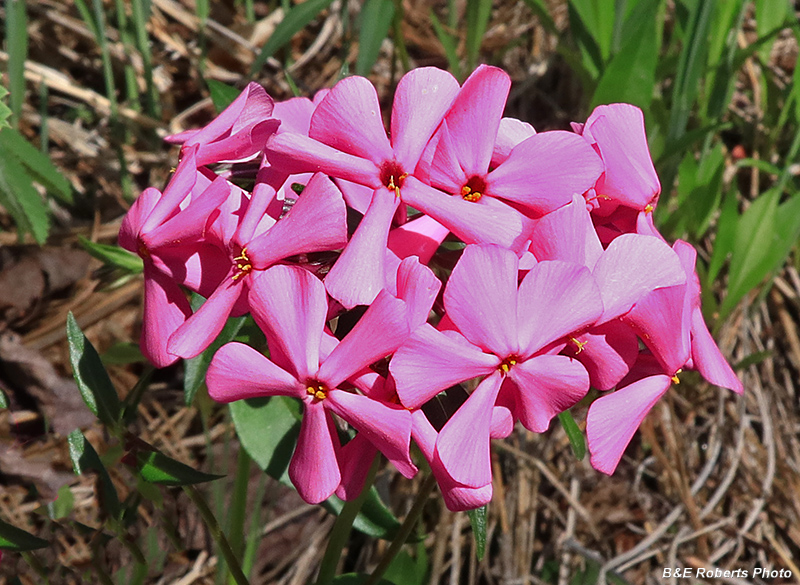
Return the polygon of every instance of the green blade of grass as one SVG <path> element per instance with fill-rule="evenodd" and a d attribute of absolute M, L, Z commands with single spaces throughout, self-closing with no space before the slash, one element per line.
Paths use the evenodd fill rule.
<path fill-rule="evenodd" d="M 448 62 L 450 70 L 459 81 L 463 81 L 463 75 L 459 58 L 457 52 L 457 39 L 445 29 L 432 8 L 429 13 L 431 22 L 435 32 L 445 52 Z"/>
<path fill-rule="evenodd" d="M 10 95 L 10 105 L 12 113 L 12 122 L 14 126 L 18 126 L 25 97 L 25 84 L 24 71 L 28 53 L 28 39 L 26 5 L 23 0 L 5 0 L 5 6 L 6 20 L 5 24 L 6 44 L 8 56 L 8 79 Z"/>
<path fill-rule="evenodd" d="M 47 237 L 49 229 L 49 215 L 48 210 L 42 198 L 32 184 L 32 179 L 14 157 L 10 155 L 6 149 L 0 147 L 0 202 L 8 211 L 14 219 L 20 233 L 29 232 L 39 244 L 43 244 Z M 12 131 L 10 129 L 5 129 L 3 133 Z"/>
<path fill-rule="evenodd" d="M 289 42 L 294 35 L 306 26 L 323 10 L 331 4 L 333 0 L 308 0 L 293 7 L 284 18 L 264 45 L 251 67 L 251 75 L 257 73 L 271 56 Z"/>
<path fill-rule="evenodd" d="M 48 156 L 36 148 L 14 129 L 6 129 L 0 133 L 0 150 L 15 158 L 19 164 L 23 166 L 32 179 L 46 188 L 48 192 L 64 203 L 69 204 L 73 203 L 71 184 L 53 164 Z"/>
<path fill-rule="evenodd" d="M 466 50 L 467 54 L 467 68 L 469 72 L 473 71 L 476 67 L 481 46 L 491 13 L 492 5 L 491 0 L 467 0 L 466 16 L 467 20 Z"/>
<path fill-rule="evenodd" d="M 379 55 L 382 43 L 388 34 L 395 12 L 394 0 L 365 0 L 359 18 L 359 41 L 358 54 L 355 67 L 356 74 L 362 76 L 368 76 Z"/>
<path fill-rule="evenodd" d="M 145 110 L 147 114 L 155 118 L 160 117 L 160 107 L 157 90 L 154 83 L 153 77 L 152 56 L 146 24 L 149 17 L 150 3 L 148 0 L 131 0 L 132 12 L 132 16 L 136 46 L 141 56 L 143 65 L 143 72 L 146 84 L 145 105 Z"/>

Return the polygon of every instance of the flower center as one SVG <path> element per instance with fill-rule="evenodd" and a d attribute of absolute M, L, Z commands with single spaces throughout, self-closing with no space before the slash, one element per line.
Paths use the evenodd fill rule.
<path fill-rule="evenodd" d="M 252 264 L 246 253 L 246 248 L 243 248 L 239 256 L 235 257 L 233 260 L 236 270 L 232 278 L 235 281 L 249 273 L 252 269 Z"/>
<path fill-rule="evenodd" d="M 394 191 L 397 197 L 400 197 L 400 191 L 405 179 L 408 175 L 397 161 L 392 160 L 390 161 L 384 161 L 380 167 L 380 179 L 383 185 L 388 189 Z"/>
<path fill-rule="evenodd" d="M 682 369 L 678 369 L 675 373 L 671 378 L 672 382 L 677 385 L 678 384 L 680 384 L 680 380 L 678 376 L 681 372 L 682 374 Z"/>
<path fill-rule="evenodd" d="M 512 354 L 502 361 L 498 368 L 499 371 L 503 374 L 508 374 L 512 367 L 517 364 L 519 357 Z"/>
<path fill-rule="evenodd" d="M 138 254 L 142 259 L 146 259 L 151 257 L 151 255 L 145 244 L 140 239 L 138 243 L 138 248 L 137 250 Z"/>
<path fill-rule="evenodd" d="M 315 401 L 320 401 L 325 399 L 329 391 L 327 387 L 319 381 L 315 380 L 310 380 L 307 384 L 306 390 L 308 395 L 312 396 Z"/>
<path fill-rule="evenodd" d="M 584 348 L 588 343 L 588 341 L 583 341 L 583 342 L 574 337 L 571 337 L 570 340 L 573 344 L 574 343 L 577 348 L 576 352 L 576 355 L 581 353 L 584 349 Z"/>
<path fill-rule="evenodd" d="M 470 178 L 467 182 L 461 189 L 461 195 L 464 200 L 471 202 L 477 202 L 483 197 L 487 186 L 485 180 L 481 177 L 476 175 Z"/>

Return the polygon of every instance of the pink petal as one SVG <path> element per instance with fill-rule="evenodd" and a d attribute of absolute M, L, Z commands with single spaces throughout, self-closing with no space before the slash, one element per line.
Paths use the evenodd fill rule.
<path fill-rule="evenodd" d="M 284 258 L 298 254 L 343 248 L 347 241 L 346 209 L 341 194 L 332 182 L 322 174 L 317 173 L 312 178 L 289 213 L 265 233 L 248 244 L 246 248 L 254 269 L 260 270 Z"/>
<path fill-rule="evenodd" d="M 450 231 L 428 215 L 422 215 L 398 227 L 390 230 L 388 238 L 388 248 L 401 259 L 416 255 L 421 263 L 427 264 Z"/>
<path fill-rule="evenodd" d="M 315 107 L 314 103 L 309 99 L 304 97 L 296 97 L 280 102 L 275 102 L 272 116 L 278 119 L 282 122 L 278 132 L 291 132 L 308 135 L 311 117 L 314 111 Z"/>
<path fill-rule="evenodd" d="M 228 136 L 248 127 L 252 127 L 271 115 L 273 110 L 273 101 L 264 88 L 255 82 L 251 82 L 232 103 L 227 106 L 214 120 L 190 138 L 187 144 L 207 144 L 224 136 Z"/>
<path fill-rule="evenodd" d="M 444 467 L 456 481 L 469 487 L 481 487 L 491 482 L 492 477 L 490 455 L 490 432 L 493 407 L 503 380 L 498 371 L 484 380 L 461 406 L 440 431 L 436 444 L 438 455 Z"/>
<path fill-rule="evenodd" d="M 692 313 L 691 340 L 691 348 L 693 365 L 707 381 L 715 385 L 730 389 L 738 394 L 742 394 L 744 390 L 743 384 L 736 375 L 713 339 L 706 325 L 700 310 L 696 308 Z"/>
<path fill-rule="evenodd" d="M 618 320 L 613 320 L 601 325 L 592 327 L 586 332 L 576 337 L 579 346 L 572 342 L 567 344 L 564 352 L 580 361 L 589 373 L 591 386 L 602 391 L 613 389 L 626 376 L 636 361 L 639 351 L 638 339 L 632 329 Z"/>
<path fill-rule="evenodd" d="M 599 398 L 590 406 L 587 416 L 586 429 L 589 449 L 591 454 L 591 463 L 594 468 L 609 475 L 613 473 L 633 435 L 646 415 L 669 388 L 671 383 L 670 377 L 665 375 L 655 375 L 641 380 Z"/>
<path fill-rule="evenodd" d="M 572 201 L 573 194 L 582 194 L 593 187 L 603 170 L 602 162 L 590 145 L 578 135 L 561 131 L 549 131 L 536 134 L 525 140 L 513 149 L 508 159 L 487 176 L 487 191 L 490 195 L 517 202 L 538 214 L 548 213 Z"/>
<path fill-rule="evenodd" d="M 191 358 L 197 356 L 207 348 L 221 332 L 237 301 L 244 291 L 242 280 L 234 281 L 230 272 L 228 277 L 203 304 L 198 311 L 183 323 L 171 336 L 167 348 L 170 353 L 183 358 Z"/>
<path fill-rule="evenodd" d="M 418 181 L 413 176 L 406 179 L 402 192 L 403 202 L 427 214 L 446 227 L 466 243 L 483 243 L 494 244 L 520 251 L 527 243 L 532 225 L 531 221 L 516 210 L 498 200 L 484 196 L 477 202 L 469 202 L 458 196 L 451 196 Z"/>
<path fill-rule="evenodd" d="M 309 136 L 342 152 L 372 161 L 377 164 L 393 158 L 392 149 L 384 129 L 379 102 L 375 88 L 366 78 L 355 76 L 340 80 L 317 107 L 311 119 Z"/>
<path fill-rule="evenodd" d="M 437 140 L 433 155 L 427 168 L 427 178 L 424 182 L 449 194 L 459 194 L 461 189 L 470 177 L 464 171 L 458 158 L 459 153 L 454 144 L 446 121 L 445 119 L 436 135 L 435 139 Z M 486 168 L 480 172 L 481 176 L 487 172 Z M 415 175 L 422 180 L 418 174 Z"/>
<path fill-rule="evenodd" d="M 276 365 L 250 346 L 236 342 L 231 342 L 220 348 L 215 354 L 209 366 L 206 380 L 209 390 L 209 395 L 216 401 L 226 403 L 244 399 L 279 395 L 281 396 L 300 397 L 305 394 L 305 390 L 293 376 Z"/>
<path fill-rule="evenodd" d="M 566 356 L 558 355 L 540 355 L 514 365 L 508 375 L 518 386 L 517 401 L 517 415 L 524 426 L 534 432 L 543 432 L 547 430 L 551 419 L 559 413 L 572 407 L 585 396 L 589 388 L 589 376 L 586 370 L 578 361 Z"/>
<path fill-rule="evenodd" d="M 643 115 L 640 109 L 629 104 L 613 104 L 596 108 L 585 124 L 584 135 L 588 133 L 595 142 L 605 165 L 604 178 L 598 186 L 598 192 L 637 210 L 642 210 L 645 206 L 654 202 L 661 190 L 659 181 L 650 156 L 646 138 Z"/>
<path fill-rule="evenodd" d="M 409 337 L 408 311 L 405 303 L 382 290 L 355 326 L 331 353 L 320 367 L 316 379 L 327 384 L 329 388 L 334 388 L 360 370 L 395 351 Z"/>
<path fill-rule="evenodd" d="M 600 322 L 606 322 L 627 313 L 640 298 L 657 288 L 680 285 L 686 282 L 686 275 L 677 254 L 664 242 L 654 237 L 635 234 L 623 234 L 612 241 L 594 267 L 593 274 L 600 288 L 604 309 Z"/>
<path fill-rule="evenodd" d="M 575 194 L 571 203 L 543 216 L 537 221 L 531 235 L 531 244 L 530 249 L 538 260 L 560 260 L 582 264 L 592 269 L 604 250 L 597 235 L 584 199 L 581 195 Z"/>
<path fill-rule="evenodd" d="M 266 154 L 270 164 L 289 173 L 321 172 L 331 176 L 375 188 L 382 187 L 379 177 L 379 169 L 373 161 L 340 151 L 314 139 L 298 134 L 287 132 L 275 135 L 269 141 Z"/>
<path fill-rule="evenodd" d="M 156 204 L 140 229 L 140 233 L 148 233 L 164 222 L 172 214 L 177 210 L 179 206 L 190 194 L 198 179 L 196 158 L 197 146 L 182 150 L 182 155 L 177 168 L 168 183 L 161 198 Z"/>
<path fill-rule="evenodd" d="M 296 448 L 289 467 L 289 476 L 302 499 L 311 504 L 317 504 L 327 499 L 337 488 L 341 480 L 341 475 L 338 463 L 338 453 L 340 446 L 335 425 L 323 406 L 323 402 L 306 404 Z"/>
<path fill-rule="evenodd" d="M 517 305 L 519 343 L 522 349 L 520 356 L 529 356 L 550 343 L 568 335 L 574 334 L 596 322 L 603 310 L 599 289 L 588 269 L 580 265 L 558 261 L 545 261 L 537 264 L 529 271 L 520 285 Z"/>
<path fill-rule="evenodd" d="M 438 393 L 460 382 L 477 376 L 489 374 L 499 366 L 501 359 L 496 356 L 484 353 L 458 334 L 450 336 L 443 334 L 427 324 L 423 324 L 415 330 L 411 337 L 395 352 L 389 367 L 397 385 L 397 392 L 403 405 L 409 408 L 418 408 Z"/>
<path fill-rule="evenodd" d="M 167 351 L 167 344 L 170 336 L 191 314 L 191 308 L 185 295 L 175 282 L 155 268 L 150 262 L 144 262 L 144 296 L 143 319 L 140 343 L 143 355 L 157 367 L 165 367 L 177 361 L 178 357 Z"/>
<path fill-rule="evenodd" d="M 373 461 L 378 453 L 376 447 L 368 440 L 366 436 L 359 433 L 340 449 L 339 456 L 341 482 L 335 493 L 341 500 L 348 501 L 358 497 L 364 488 L 364 484 L 368 473 Z"/>
<path fill-rule="evenodd" d="M 386 245 L 392 218 L 400 202 L 392 191 L 384 188 L 374 190 L 371 204 L 347 246 L 325 279 L 325 285 L 330 295 L 349 309 L 357 305 L 370 304 L 384 287 L 384 266 Z"/>
<path fill-rule="evenodd" d="M 314 275 L 298 267 L 286 266 L 274 266 L 267 270 L 253 275 L 250 287 L 250 305 L 253 316 L 266 335 L 271 349 L 280 353 L 289 359 L 298 379 L 304 381 L 311 377 L 319 367 L 319 353 L 322 334 L 326 318 L 327 304 L 323 285 Z"/>
<path fill-rule="evenodd" d="M 529 124 L 520 120 L 513 118 L 502 118 L 498 130 L 491 161 L 491 167 L 496 168 L 508 158 L 513 148 L 523 141 L 536 133 L 535 129 Z"/>
<path fill-rule="evenodd" d="M 161 197 L 161 193 L 156 189 L 151 187 L 144 190 L 134 202 L 123 219 L 118 238 L 118 242 L 120 246 L 134 253 L 139 254 L 139 238 L 140 230 L 146 220 Z"/>
<path fill-rule="evenodd" d="M 359 432 L 358 436 L 363 435 L 388 458 L 406 478 L 413 477 L 417 471 L 409 455 L 411 432 L 411 415 L 409 411 L 398 407 L 393 408 L 365 396 L 343 391 L 331 391 L 326 401 L 327 406 L 333 412 L 345 420 Z"/>
<path fill-rule="evenodd" d="M 225 138 L 206 144 L 202 144 L 197 154 L 197 165 L 206 165 L 227 161 L 233 162 L 249 160 L 262 153 L 266 146 L 268 140 L 276 131 L 280 123 L 277 119 L 266 119 L 249 128 L 238 131 Z"/>
<path fill-rule="evenodd" d="M 517 291 L 518 257 L 508 249 L 490 245 L 466 246 L 461 258 L 453 270 L 444 293 L 444 303 L 448 314 L 461 333 L 472 343 L 501 357 L 507 356 L 518 351 L 517 334 Z"/>
<path fill-rule="evenodd" d="M 499 125 L 511 85 L 510 77 L 501 68 L 480 65 L 465 82 L 446 117 L 446 121 L 453 147 L 460 165 L 467 177 L 485 174 L 488 169 Z"/>
<path fill-rule="evenodd" d="M 363 215 L 366 211 L 372 199 L 372 195 L 374 188 L 341 179 L 334 179 L 334 182 L 341 191 L 347 206 L 357 211 Z"/>
<path fill-rule="evenodd" d="M 397 272 L 397 296 L 408 304 L 410 326 L 412 330 L 426 322 L 435 300 L 441 287 L 441 283 L 429 268 L 421 264 L 416 257 L 410 257 L 402 261 Z"/>
<path fill-rule="evenodd" d="M 416 68 L 404 75 L 397 86 L 393 103 L 391 124 L 392 134 L 392 147 L 397 161 L 406 169 L 415 169 L 425 147 L 451 105 L 458 92 L 458 82 L 451 74 L 438 68 L 430 67 Z"/>

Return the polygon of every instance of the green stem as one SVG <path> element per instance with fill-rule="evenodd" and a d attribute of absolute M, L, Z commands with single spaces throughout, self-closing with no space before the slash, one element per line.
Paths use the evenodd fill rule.
<path fill-rule="evenodd" d="M 250 585 L 242 570 L 239 562 L 232 550 L 228 541 L 216 518 L 205 500 L 196 487 L 189 485 L 182 488 L 197 508 L 205 524 L 218 546 L 226 562 L 232 577 L 237 585 Z"/>
<path fill-rule="evenodd" d="M 333 580 L 344 547 L 348 541 L 352 526 L 373 484 L 380 462 L 380 456 L 376 455 L 369 470 L 364 487 L 358 497 L 345 503 L 333 527 L 325 553 L 322 560 L 316 585 L 326 585 Z"/>
<path fill-rule="evenodd" d="M 248 487 L 250 475 L 250 458 L 246 451 L 240 447 L 237 457 L 237 465 L 233 490 L 233 497 L 229 519 L 228 527 L 231 547 L 238 558 L 243 558 L 244 546 L 244 528 L 248 495 Z"/>
<path fill-rule="evenodd" d="M 400 551 L 408 538 L 421 515 L 428 498 L 436 483 L 435 477 L 431 474 L 425 481 L 421 487 L 413 506 L 406 517 L 393 541 L 376 568 L 365 582 L 364 585 L 375 585 L 379 582 L 394 559 Z"/>

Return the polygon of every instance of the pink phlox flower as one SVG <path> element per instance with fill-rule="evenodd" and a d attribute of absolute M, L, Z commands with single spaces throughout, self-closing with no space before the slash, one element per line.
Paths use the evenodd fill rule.
<path fill-rule="evenodd" d="M 661 188 L 648 148 L 642 111 L 635 106 L 628 104 L 610 104 L 596 107 L 584 125 L 573 125 L 573 129 L 594 147 L 603 160 L 605 170 L 595 185 L 599 206 L 595 212 L 602 216 L 608 216 L 620 205 L 632 208 L 637 211 L 652 210 L 656 207 Z"/>
<path fill-rule="evenodd" d="M 177 357 L 169 353 L 166 348 L 169 337 L 191 314 L 189 303 L 173 275 L 187 273 L 186 264 L 202 244 L 204 233 L 218 214 L 218 209 L 230 195 L 230 187 L 222 177 L 198 192 L 194 190 L 199 178 L 195 157 L 197 146 L 187 150 L 174 175 L 162 194 L 154 188 L 146 189 L 134 203 L 121 224 L 118 244 L 142 257 L 144 265 L 144 302 L 141 346 L 143 354 L 157 367 L 165 367 L 175 362 Z"/>
<path fill-rule="evenodd" d="M 318 170 L 333 177 L 362 185 L 373 190 L 365 215 L 340 258 L 327 277 L 325 282 L 328 292 L 347 308 L 370 303 L 382 288 L 383 282 L 386 241 L 392 220 L 400 204 L 404 187 L 411 179 L 424 149 L 458 92 L 458 83 L 449 73 L 433 68 L 420 68 L 410 72 L 401 79 L 396 90 L 391 119 L 391 141 L 386 134 L 375 89 L 367 79 L 355 76 L 340 81 L 317 106 L 311 119 L 309 136 L 288 132 L 272 137 L 267 152 L 270 162 L 291 172 Z"/>
<path fill-rule="evenodd" d="M 656 237 L 637 234 L 627 234 L 619 236 L 603 249 L 582 196 L 575 195 L 572 202 L 538 220 L 531 236 L 530 250 L 538 260 L 560 260 L 582 264 L 591 270 L 599 289 L 604 308 L 603 315 L 587 331 L 577 332 L 566 351 L 583 363 L 589 372 L 593 387 L 603 390 L 611 389 L 626 375 L 639 353 L 637 338 L 633 330 L 618 320 L 654 289 L 679 285 L 686 283 L 686 274 L 677 255 L 666 243 Z"/>
<path fill-rule="evenodd" d="M 310 503 L 317 503 L 329 497 L 343 482 L 342 469 L 353 469 L 341 459 L 351 450 L 342 447 L 334 423 L 334 414 L 348 423 L 375 446 L 408 478 L 417 471 L 409 456 L 411 413 L 400 406 L 387 404 L 355 391 L 347 381 L 375 362 L 392 353 L 409 335 L 407 304 L 382 291 L 356 325 L 325 357 L 322 346 L 334 342 L 324 331 L 328 305 L 323 284 L 309 272 L 297 267 L 278 265 L 267 269 L 251 286 L 250 295 L 254 319 L 266 334 L 272 360 L 243 344 L 231 343 L 224 346 L 215 355 L 209 368 L 207 380 L 211 396 L 216 400 L 225 402 L 261 396 L 283 395 L 298 398 L 304 402 L 304 414 L 297 446 L 289 468 L 289 476 L 303 498 Z"/>
<path fill-rule="evenodd" d="M 251 159 L 263 151 L 270 136 L 276 132 L 280 122 L 272 116 L 273 108 L 273 100 L 259 84 L 251 82 L 236 99 L 211 122 L 202 129 L 188 131 L 166 137 L 167 142 L 182 145 L 182 153 L 193 146 L 197 145 L 197 165 L 204 165 L 226 161 L 239 161 Z"/>
<path fill-rule="evenodd" d="M 485 376 L 477 388 L 440 431 L 436 446 L 439 457 L 455 481 L 470 487 L 485 486 L 491 479 L 489 443 L 493 425 L 493 411 L 505 381 L 513 385 L 505 396 L 514 402 L 505 406 L 531 431 L 540 432 L 546 430 L 552 417 L 573 405 L 585 395 L 589 386 L 588 374 L 580 363 L 566 356 L 556 355 L 570 335 L 591 325 L 602 315 L 603 307 L 598 288 L 587 267 L 559 261 L 541 262 L 533 267 L 518 286 L 519 260 L 514 252 L 494 245 L 469 245 L 452 273 L 444 293 L 445 310 L 458 330 L 441 332 L 428 325 L 420 325 L 395 354 L 390 364 L 401 402 L 410 409 L 418 408 L 439 392 L 471 378 Z"/>
<path fill-rule="evenodd" d="M 515 118 L 505 117 L 500 120 L 491 160 L 490 168 L 496 168 L 508 159 L 513 149 L 519 144 L 528 138 L 536 134 L 535 128 L 528 123 Z"/>
<path fill-rule="evenodd" d="M 409 181 L 404 197 L 404 202 L 433 217 L 467 243 L 494 243 L 519 251 L 524 247 L 531 226 L 530 220 L 516 208 L 532 215 L 540 215 L 567 204 L 575 193 L 582 194 L 593 186 L 603 170 L 602 162 L 591 146 L 573 133 L 556 131 L 533 134 L 515 145 L 496 168 L 490 168 L 510 83 L 508 75 L 498 68 L 481 66 L 467 79 L 429 148 L 436 148 L 428 170 L 430 186 L 418 181 Z M 507 138 L 509 123 L 505 123 L 504 145 L 508 148 L 515 138 Z M 518 132 L 526 133 L 526 129 L 517 127 Z"/>
<path fill-rule="evenodd" d="M 249 288 L 265 269 L 279 261 L 294 255 L 342 248 L 346 242 L 345 206 L 340 193 L 327 177 L 317 173 L 305 188 L 288 214 L 277 222 L 264 220 L 269 198 L 266 191 L 255 193 L 235 232 L 229 240 L 223 242 L 227 258 L 227 272 L 199 310 L 177 329 L 170 339 L 167 350 L 181 357 L 193 357 L 203 351 L 220 332 L 229 316 L 246 311 Z"/>
<path fill-rule="evenodd" d="M 631 325 L 662 366 L 664 372 L 670 376 L 677 375 L 682 368 L 696 369 L 710 383 L 730 389 L 739 394 L 743 393 L 743 385 L 721 353 L 710 334 L 703 318 L 701 309 L 699 280 L 695 271 L 696 251 L 689 243 L 678 239 L 672 247 L 680 259 L 686 278 L 684 284 L 654 291 L 641 300 L 634 309 L 622 319 Z"/>

